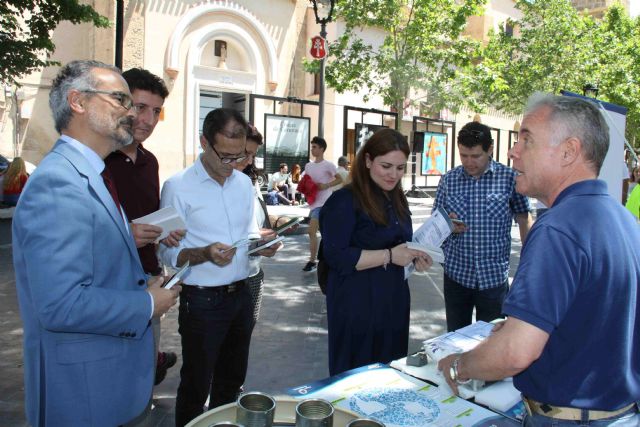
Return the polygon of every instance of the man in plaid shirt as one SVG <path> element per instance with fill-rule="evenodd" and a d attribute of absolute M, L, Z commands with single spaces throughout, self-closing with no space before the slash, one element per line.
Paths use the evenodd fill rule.
<path fill-rule="evenodd" d="M 476 320 L 490 321 L 501 316 L 503 302 L 508 290 L 508 277 L 512 218 L 517 222 L 523 243 L 531 225 L 530 206 L 527 198 L 515 191 L 515 172 L 510 168 L 492 160 L 493 142 L 490 129 L 481 123 L 469 122 L 458 133 L 457 145 L 462 164 L 447 173 L 441 178 L 437 191 L 433 209 L 442 208 L 450 217 L 462 221 L 454 223 L 453 233 L 443 244 L 445 256 L 444 273 L 444 291 L 448 331 L 452 331 L 471 324 L 474 306 L 476 310 Z"/>

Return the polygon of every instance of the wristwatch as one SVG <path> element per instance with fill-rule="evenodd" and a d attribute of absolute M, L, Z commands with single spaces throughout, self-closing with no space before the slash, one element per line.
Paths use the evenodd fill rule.
<path fill-rule="evenodd" d="M 464 385 L 469 383 L 471 382 L 471 378 L 462 381 L 459 379 L 458 366 L 461 357 L 457 357 L 457 359 L 456 357 L 451 365 L 449 373 L 452 380 L 454 382 L 460 385 Z"/>

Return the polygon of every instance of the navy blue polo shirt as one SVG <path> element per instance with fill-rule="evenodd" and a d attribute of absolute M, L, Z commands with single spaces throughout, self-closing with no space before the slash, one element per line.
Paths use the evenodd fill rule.
<path fill-rule="evenodd" d="M 536 221 L 528 235 L 522 250 L 520 262 L 512 287 L 503 305 L 503 312 L 539 328 L 551 335 L 541 356 L 522 372 L 514 377 L 514 384 L 525 396 L 551 405 L 600 410 L 615 410 L 640 399 L 640 297 L 638 290 L 640 279 L 640 228 L 631 214 L 618 202 L 608 195 L 605 181 L 587 180 L 574 184 L 562 191 L 550 209 Z"/>

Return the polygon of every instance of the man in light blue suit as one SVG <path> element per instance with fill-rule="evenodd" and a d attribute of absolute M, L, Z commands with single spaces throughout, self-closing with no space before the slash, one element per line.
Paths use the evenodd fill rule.
<path fill-rule="evenodd" d="M 115 193 L 111 194 L 101 176 L 104 166 L 103 159 L 112 151 L 132 142 L 131 124 L 135 113 L 128 87 L 117 68 L 96 61 L 74 61 L 63 67 L 51 86 L 50 103 L 56 127 L 61 137 L 33 174 L 22 194 L 13 219 L 13 253 L 20 310 L 24 325 L 24 344 L 26 411 L 29 423 L 34 426 L 117 426 L 127 422 L 143 411 L 151 395 L 155 357 L 150 319 L 167 311 L 176 301 L 180 287 L 167 290 L 160 287 L 162 279 L 147 284 L 130 230 Z"/>

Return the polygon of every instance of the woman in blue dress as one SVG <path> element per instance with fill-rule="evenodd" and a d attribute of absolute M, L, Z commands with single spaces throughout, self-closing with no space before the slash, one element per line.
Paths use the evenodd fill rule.
<path fill-rule="evenodd" d="M 375 133 L 360 150 L 353 166 L 351 184 L 333 194 L 325 204 L 321 213 L 323 255 L 329 267 L 327 298 L 329 342 L 329 370 L 332 375 L 375 362 L 386 363 L 407 355 L 409 328 L 410 294 L 403 267 L 414 262 L 417 271 L 424 271 L 431 266 L 432 261 L 425 253 L 407 248 L 406 242 L 412 240 L 412 225 L 407 201 L 402 190 L 401 183 L 409 153 L 409 147 L 404 136 L 395 130 L 383 129 Z"/>

